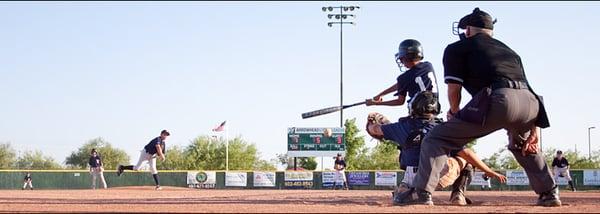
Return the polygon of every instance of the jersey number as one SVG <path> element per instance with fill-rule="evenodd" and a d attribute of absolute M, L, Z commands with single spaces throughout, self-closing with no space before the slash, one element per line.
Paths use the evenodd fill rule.
<path fill-rule="evenodd" d="M 434 72 L 429 72 L 427 75 L 431 83 L 432 88 L 432 92 L 434 93 L 438 93 L 434 74 L 432 73 Z M 420 77 L 422 76 L 419 76 L 415 78 L 415 82 L 419 85 L 420 91 L 424 91 L 428 89 L 427 88 L 424 83 L 422 78 Z"/>

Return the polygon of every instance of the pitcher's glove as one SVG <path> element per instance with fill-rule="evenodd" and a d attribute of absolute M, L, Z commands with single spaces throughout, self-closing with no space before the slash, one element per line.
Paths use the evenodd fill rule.
<path fill-rule="evenodd" d="M 379 140 L 383 140 L 384 135 L 380 135 L 373 133 L 369 130 L 369 126 L 372 124 L 376 124 L 381 125 L 389 124 L 390 122 L 385 116 L 379 113 L 373 112 L 368 115 L 367 123 L 366 128 L 368 134 L 374 138 Z"/>

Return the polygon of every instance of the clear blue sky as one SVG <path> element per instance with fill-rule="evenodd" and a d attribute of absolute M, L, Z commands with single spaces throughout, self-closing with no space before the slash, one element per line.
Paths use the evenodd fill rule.
<path fill-rule="evenodd" d="M 68 154 L 89 139 L 101 136 L 115 146 L 126 150 L 133 161 L 137 160 L 140 149 L 163 128 L 172 132 L 167 145 L 187 145 L 195 136 L 211 134 L 210 129 L 227 119 L 231 136 L 239 135 L 256 144 L 265 159 L 274 158 L 276 153 L 286 153 L 286 127 L 303 127 L 338 126 L 339 113 L 302 121 L 300 114 L 307 111 L 339 104 L 339 29 L 326 27 L 327 17 L 320 7 L 339 4 L 335 2 L 0 2 L 0 85 L 1 103 L 0 142 L 10 142 L 19 150 L 41 150 L 62 163 Z M 344 32 L 344 99 L 350 103 L 371 97 L 392 84 L 399 73 L 394 57 L 398 43 L 407 38 L 419 39 L 425 47 L 425 60 L 432 62 L 439 78 L 443 109 L 448 109 L 441 59 L 444 47 L 459 39 L 451 33 L 451 24 L 470 12 L 477 6 L 499 20 L 495 27 L 495 37 L 506 43 L 522 57 L 529 80 L 537 92 L 545 96 L 552 127 L 543 131 L 543 145 L 566 150 L 577 146 L 578 151 L 587 153 L 587 126 L 600 126 L 600 116 L 593 111 L 600 105 L 596 93 L 600 90 L 598 65 L 600 2 L 345 2 L 362 6 L 357 12 L 356 26 L 346 26 Z M 393 119 L 406 115 L 406 107 L 356 107 L 345 111 L 345 118 L 357 118 L 358 126 L 363 128 L 368 112 L 379 111 Z M 480 140 L 475 150 L 485 158 L 506 144 L 506 132 L 500 131 Z M 599 129 L 592 132 L 593 151 L 600 146 Z M 368 145 L 373 146 L 375 142 L 366 137 Z"/>

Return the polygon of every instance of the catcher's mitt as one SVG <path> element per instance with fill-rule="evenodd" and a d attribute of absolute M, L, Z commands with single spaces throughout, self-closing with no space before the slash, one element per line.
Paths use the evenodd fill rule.
<path fill-rule="evenodd" d="M 379 140 L 383 140 L 384 135 L 379 135 L 371 132 L 369 129 L 369 125 L 374 124 L 382 125 L 389 124 L 390 122 L 385 116 L 379 113 L 373 112 L 368 115 L 367 123 L 366 128 L 368 134 L 374 138 Z"/>

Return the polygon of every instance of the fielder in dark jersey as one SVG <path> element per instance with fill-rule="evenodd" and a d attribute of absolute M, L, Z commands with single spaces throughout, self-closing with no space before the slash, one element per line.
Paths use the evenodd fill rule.
<path fill-rule="evenodd" d="M 91 153 L 91 157 L 89 159 L 90 173 L 92 176 L 92 186 L 91 184 L 92 189 L 96 189 L 96 182 L 97 178 L 99 178 L 103 188 L 106 189 L 107 185 L 104 177 L 103 174 L 104 169 L 102 160 L 96 149 L 92 149 Z"/>
<path fill-rule="evenodd" d="M 556 156 L 553 160 L 551 165 L 553 168 L 554 178 L 557 183 L 558 183 L 558 179 L 559 177 L 563 177 L 567 180 L 570 187 L 572 191 L 576 191 L 575 186 L 570 175 L 569 169 L 570 169 L 569 163 L 567 159 L 563 156 L 563 152 L 560 150 L 556 151 Z"/>
<path fill-rule="evenodd" d="M 341 154 L 339 153 L 338 153 L 335 159 L 334 166 L 335 171 L 336 169 L 336 175 L 334 179 L 333 188 L 335 190 L 337 185 L 337 181 L 341 179 L 343 182 L 344 189 L 348 190 L 349 188 L 347 182 L 347 180 L 345 174 L 346 163 Z"/>
<path fill-rule="evenodd" d="M 148 163 L 149 163 L 151 172 L 155 182 L 156 186 L 156 190 L 161 190 L 159 181 L 158 172 L 156 168 L 156 158 L 159 157 L 162 161 L 166 160 L 164 155 L 166 146 L 165 141 L 170 134 L 167 130 L 162 130 L 160 136 L 153 139 L 147 144 L 141 152 L 138 163 L 134 166 L 135 165 L 122 166 L 124 165 L 119 165 L 117 169 L 117 175 L 120 176 L 124 170 L 136 170 L 136 171 L 140 169 Z"/>
<path fill-rule="evenodd" d="M 27 187 L 28 185 L 30 190 L 33 190 L 32 179 L 31 175 L 30 173 L 26 173 L 25 177 L 24 178 L 24 183 L 22 189 L 23 190 L 25 190 Z"/>
<path fill-rule="evenodd" d="M 410 103 L 413 97 L 418 93 L 422 91 L 432 91 L 437 94 L 437 88 L 435 75 L 433 67 L 431 63 L 423 60 L 423 48 L 418 40 L 408 39 L 400 43 L 399 47 L 399 51 L 396 55 L 396 61 L 401 69 L 408 68 L 407 70 L 397 77 L 397 83 L 388 88 L 371 99 L 367 99 L 367 106 L 374 105 L 398 106 L 404 104 L 408 95 L 409 98 L 408 103 Z M 383 101 L 381 97 L 393 92 L 397 92 L 393 95 L 399 97 L 396 99 L 387 101 Z"/>

